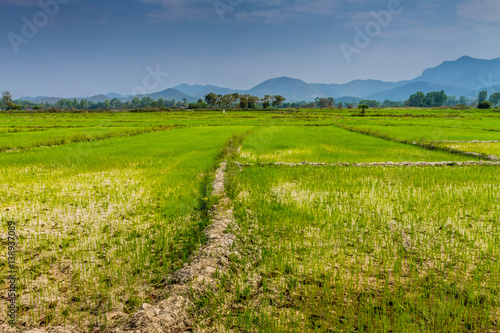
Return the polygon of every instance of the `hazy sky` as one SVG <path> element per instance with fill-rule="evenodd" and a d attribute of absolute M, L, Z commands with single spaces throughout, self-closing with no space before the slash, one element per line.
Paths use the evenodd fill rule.
<path fill-rule="evenodd" d="M 464 55 L 488 59 L 500 57 L 500 0 L 214 0 L 0 0 L 0 90 L 10 90 L 15 97 L 43 95 L 68 97 L 114 92 L 129 94 L 134 91 L 158 91 L 181 83 L 198 84 L 212 84 L 239 89 L 247 89 L 267 79 L 280 76 L 289 76 L 313 83 L 343 83 L 356 79 L 376 79 L 391 81 L 415 78 L 426 68 L 436 66 L 446 60 L 454 60 Z"/>

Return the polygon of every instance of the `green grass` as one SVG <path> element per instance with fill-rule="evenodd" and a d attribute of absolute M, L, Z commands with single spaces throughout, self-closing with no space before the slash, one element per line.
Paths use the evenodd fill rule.
<path fill-rule="evenodd" d="M 21 131 L 14 132 L 11 130 L 6 133 L 0 133 L 0 152 L 9 152 L 38 147 L 47 147 L 67 144 L 79 142 L 86 142 L 100 140 L 114 137 L 129 136 L 156 131 L 172 129 L 175 126 L 166 125 L 161 126 L 149 127 L 142 128 L 134 127 L 129 128 L 125 127 L 106 127 L 84 128 L 77 127 L 73 128 L 53 128 L 41 130 Z"/>
<path fill-rule="evenodd" d="M 259 128 L 246 139 L 241 150 L 241 162 L 301 162 L 305 161 L 314 162 L 375 162 L 390 161 L 394 162 L 411 161 L 462 161 L 471 160 L 471 158 L 444 152 L 426 150 L 410 145 L 406 145 L 347 131 L 343 129 L 331 126 L 327 127 L 300 127 L 292 126 L 282 127 L 275 126 Z"/>
<path fill-rule="evenodd" d="M 89 331 L 98 323 L 106 327 L 134 313 L 143 302 L 152 302 L 161 291 L 161 281 L 181 266 L 202 240 L 202 232 L 207 222 L 205 214 L 209 183 L 217 155 L 233 132 L 242 133 L 246 128 L 228 127 L 182 129 L 87 143 L 83 143 L 0 155 L 0 219 L 2 223 L 2 234 L 7 235 L 7 221 L 15 221 L 19 238 L 17 260 L 19 267 L 19 323 L 30 326 L 47 325 L 73 325 Z M 7 267 L 2 264 L 0 282 L 5 283 Z M 6 302 L 2 300 L 1 312 L 6 310 Z"/>
<path fill-rule="evenodd" d="M 172 112 L 146 112 L 142 113 L 134 112 L 70 113 L 0 113 L 0 134 L 4 129 L 26 128 L 58 128 L 111 126 L 118 127 L 142 127 L 155 126 L 167 124 L 171 125 L 178 124 L 189 126 L 201 126 L 206 125 L 219 126 L 223 124 L 227 126 L 256 125 L 281 124 L 301 124 L 306 125 L 311 123 L 330 124 L 341 118 L 341 112 L 337 110 L 332 111 L 318 110 L 309 110 L 291 111 L 287 110 L 271 111 L 227 111 L 225 115 L 221 111 L 192 111 L 187 110 Z"/>
<path fill-rule="evenodd" d="M 465 115 L 442 117 L 423 117 L 419 118 L 409 117 L 404 118 L 398 117 L 368 117 L 346 118 L 339 123 L 359 129 L 374 131 L 400 140 L 415 141 L 469 140 L 498 140 L 500 131 L 500 122 L 498 122 L 499 113 L 493 113 L 486 116 L 482 114 Z"/>
<path fill-rule="evenodd" d="M 203 242 L 202 231 L 208 224 L 207 212 L 213 200 L 208 193 L 218 159 L 233 154 L 224 145 L 233 133 L 248 133 L 236 158 L 239 162 L 342 162 L 461 161 L 474 159 L 438 150 L 428 150 L 390 140 L 426 143 L 443 140 L 497 140 L 500 127 L 498 110 L 368 110 L 366 117 L 359 117 L 359 110 L 316 110 L 290 111 L 213 111 L 66 113 L 0 113 L 0 195 L 1 249 L 0 285 L 6 285 L 7 221 L 16 221 L 18 237 L 17 262 L 20 266 L 18 287 L 19 323 L 29 326 L 74 326 L 83 331 L 92 331 L 98 323 L 107 329 L 131 316 L 145 302 L 152 303 L 163 296 L 163 280 L 189 260 L 189 255 Z M 200 296 L 193 311 L 196 327 L 209 326 L 215 331 L 258 332 L 475 332 L 497 331 L 500 319 L 499 214 L 500 179 L 497 167 L 300 167 L 256 166 L 240 168 L 229 162 L 227 192 L 234 201 L 239 227 L 231 231 L 238 235 L 237 251 L 229 259 L 233 269 L 219 276 L 219 291 Z M 497 144 L 463 144 L 463 149 L 498 155 Z M 336 126 L 351 126 L 391 140 L 352 132 Z M 6 299 L 0 299 L 0 318 L 5 318 Z"/>
<path fill-rule="evenodd" d="M 328 167 L 322 168 L 250 167 L 233 177 L 234 197 L 239 226 L 239 237 L 253 255 L 242 255 L 239 265 L 246 268 L 239 276 L 229 275 L 226 280 L 232 295 L 214 301 L 211 326 L 220 331 L 263 332 L 484 332 L 496 329 L 500 319 L 500 226 L 499 221 L 500 175 L 495 167 L 439 168 L 358 168 Z"/>

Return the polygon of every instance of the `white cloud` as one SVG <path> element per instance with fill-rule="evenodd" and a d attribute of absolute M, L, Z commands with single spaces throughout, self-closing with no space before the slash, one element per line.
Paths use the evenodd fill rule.
<path fill-rule="evenodd" d="M 247 21 L 263 21 L 267 23 L 275 23 L 298 18 L 304 15 L 308 15 L 321 16 L 334 14 L 337 7 L 335 1 L 329 0 L 284 0 L 282 1 L 266 1 L 256 2 L 253 9 L 249 10 L 242 10 L 235 14 L 235 16 L 238 20 Z"/>
<path fill-rule="evenodd" d="M 462 17 L 482 22 L 500 22 L 500 1 L 496 0 L 468 0 L 463 2 L 462 2 L 457 5 L 457 14 Z"/>
<path fill-rule="evenodd" d="M 332 14 L 336 4 L 341 3 L 343 0 L 139 0 L 144 3 L 161 5 L 163 9 L 150 14 L 154 17 L 168 19 L 183 19 L 195 20 L 215 18 L 222 13 L 225 18 L 231 18 L 244 21 L 250 21 L 259 20 L 268 22 L 281 21 L 298 17 L 305 14 L 320 15 Z"/>
<path fill-rule="evenodd" d="M 213 16 L 213 8 L 211 0 L 139 0 L 144 3 L 160 5 L 163 9 L 152 12 L 149 16 L 165 19 L 179 19 L 183 20 L 188 19 L 197 20 L 208 16 L 209 11 Z"/>

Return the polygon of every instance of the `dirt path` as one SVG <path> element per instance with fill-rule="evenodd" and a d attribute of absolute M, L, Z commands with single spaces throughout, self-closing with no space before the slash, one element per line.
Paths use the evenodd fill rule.
<path fill-rule="evenodd" d="M 228 259 L 235 239 L 234 235 L 225 232 L 230 225 L 234 224 L 233 209 L 230 201 L 225 194 L 224 189 L 226 162 L 222 162 L 216 172 L 212 195 L 219 198 L 218 202 L 212 209 L 210 213 L 212 223 L 205 231 L 208 242 L 194 254 L 190 263 L 175 273 L 167 283 L 169 297 L 155 305 L 144 304 L 130 322 L 111 331 L 112 333 L 129 332 L 181 332 L 192 326 L 192 319 L 188 311 L 192 304 L 193 293 L 199 296 L 211 288 L 215 288 L 215 281 L 213 275 L 216 271 L 223 272 L 228 268 Z"/>

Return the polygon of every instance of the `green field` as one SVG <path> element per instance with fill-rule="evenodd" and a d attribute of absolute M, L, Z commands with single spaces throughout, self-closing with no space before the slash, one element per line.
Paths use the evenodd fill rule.
<path fill-rule="evenodd" d="M 473 140 L 487 141 L 488 140 L 497 140 L 500 136 L 500 126 L 498 122 L 499 113 L 492 113 L 488 115 L 475 114 L 475 117 L 470 115 L 451 115 L 447 117 L 443 115 L 432 117 L 433 116 L 398 117 L 394 116 L 381 118 L 377 117 L 358 117 L 354 119 L 345 118 L 340 121 L 342 125 L 352 127 L 356 129 L 369 130 L 402 140 L 414 141 Z"/>
<path fill-rule="evenodd" d="M 164 125 L 165 126 L 139 128 L 115 127 L 82 128 L 78 127 L 74 128 L 38 130 L 34 131 L 21 131 L 13 133 L 0 133 L 0 152 L 10 152 L 39 147 L 47 147 L 72 143 L 93 141 L 123 136 L 130 136 L 150 132 L 171 129 L 174 126 Z"/>
<path fill-rule="evenodd" d="M 15 221 L 19 238 L 17 258 L 20 268 L 20 322 L 37 326 L 43 321 L 52 325 L 76 324 L 80 327 L 88 328 L 99 322 L 113 324 L 113 312 L 132 313 L 143 303 L 154 298 L 155 288 L 163 278 L 181 266 L 200 241 L 200 234 L 206 224 L 202 204 L 207 191 L 209 173 L 221 148 L 233 133 L 243 132 L 244 128 L 230 127 L 206 127 L 175 130 L 83 144 L 76 144 L 0 155 L 1 202 L 0 217 L 6 234 L 7 221 Z"/>
<path fill-rule="evenodd" d="M 248 136 L 241 148 L 241 162 L 273 162 L 277 161 L 294 163 L 308 161 L 329 163 L 338 162 L 381 162 L 385 161 L 400 162 L 408 161 L 412 162 L 421 161 L 446 161 L 450 160 L 463 161 L 470 160 L 470 157 L 456 156 L 444 152 L 424 150 L 414 146 L 397 143 L 348 131 L 344 129 L 332 126 L 324 127 L 315 127 L 311 126 L 303 127 L 290 126 L 284 127 L 262 127 Z"/>
<path fill-rule="evenodd" d="M 474 168 L 355 168 L 333 167 L 321 168 L 247 167 L 233 179 L 238 189 L 234 194 L 242 237 L 248 240 L 247 246 L 256 253 L 259 260 L 244 261 L 241 265 L 254 268 L 241 277 L 231 276 L 227 279 L 235 285 L 238 308 L 237 313 L 225 312 L 216 325 L 241 331 L 284 332 L 316 331 L 321 332 L 436 332 L 487 331 L 500 317 L 500 266 L 497 259 L 500 253 L 500 227 L 499 223 L 500 175 L 496 167 Z M 256 279 L 260 282 L 256 287 L 251 283 Z"/>
<path fill-rule="evenodd" d="M 190 260 L 190 256 L 206 242 L 203 231 L 210 224 L 212 207 L 221 199 L 210 194 L 219 161 L 229 160 L 225 190 L 233 205 L 237 225 L 226 231 L 235 235 L 234 253 L 225 259 L 231 269 L 213 274 L 219 281 L 207 294 L 191 293 L 192 332 L 495 332 L 500 324 L 500 180 L 499 165 L 374 167 L 340 166 L 273 166 L 273 162 L 320 162 L 325 163 L 479 161 L 487 155 L 500 155 L 498 143 L 446 143 L 442 140 L 500 140 L 500 113 L 492 110 L 371 110 L 362 118 L 358 110 L 230 111 L 226 114 L 216 111 L 72 113 L 0 113 L 0 215 L 2 239 L 0 285 L 7 286 L 9 246 L 9 224 L 16 224 L 17 302 L 17 323 L 19 329 L 64 326 L 76 328 L 83 332 L 104 331 L 129 320 L 146 303 L 154 304 L 167 297 L 164 282 Z M 8 298 L 0 298 L 0 324 L 6 322 Z M 228 154 L 228 141 L 242 142 L 236 153 Z M 457 151 L 482 153 L 482 157 L 463 156 Z"/>

